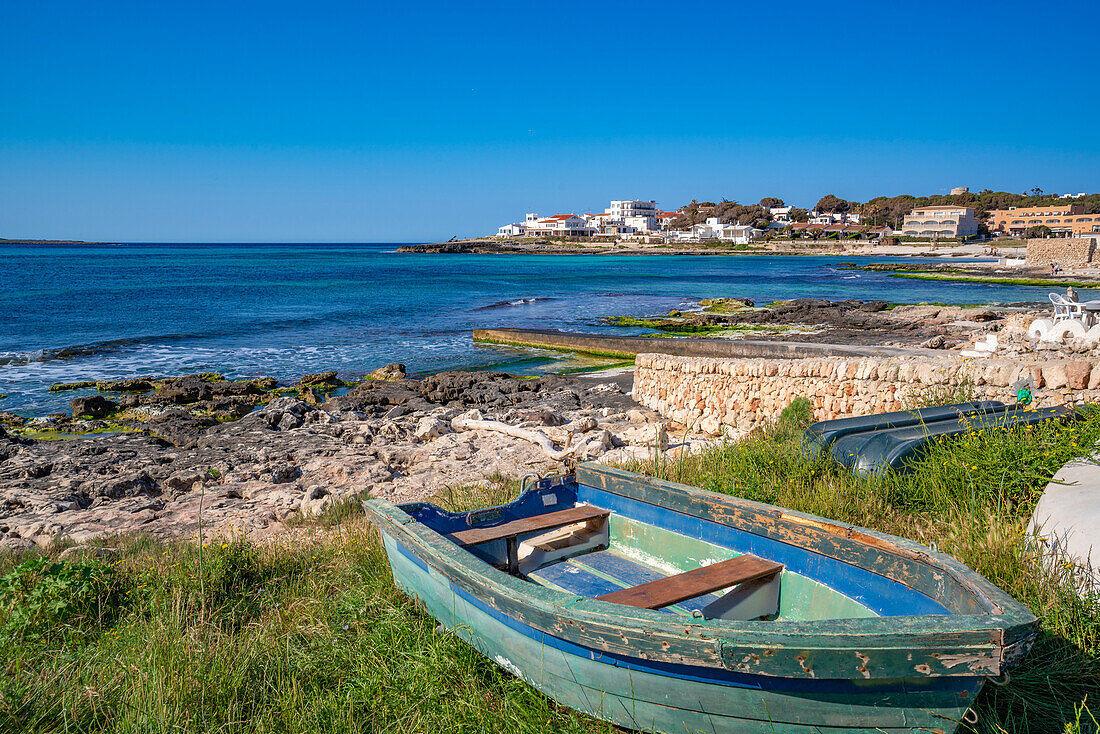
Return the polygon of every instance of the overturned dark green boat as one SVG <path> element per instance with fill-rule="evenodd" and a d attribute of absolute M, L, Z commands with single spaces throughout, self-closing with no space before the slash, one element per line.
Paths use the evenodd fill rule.
<path fill-rule="evenodd" d="M 573 476 L 544 479 L 509 505 L 453 514 L 425 502 L 396 506 L 378 499 L 364 503 L 368 515 L 380 528 L 396 583 L 443 624 L 501 666 L 563 704 L 628 728 L 664 732 L 953 732 L 987 678 L 1000 675 L 1029 651 L 1038 621 L 1026 608 L 956 560 L 907 540 L 805 514 L 586 463 Z"/>

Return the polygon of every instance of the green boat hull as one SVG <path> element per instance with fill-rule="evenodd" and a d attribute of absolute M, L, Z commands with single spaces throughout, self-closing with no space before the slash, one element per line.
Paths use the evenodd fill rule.
<path fill-rule="evenodd" d="M 505 616 L 451 583 L 447 577 L 387 534 L 382 535 L 396 584 L 408 595 L 423 602 L 430 613 L 448 629 L 497 664 L 563 705 L 626 728 L 655 732 L 683 732 L 800 734 L 817 732 L 953 732 L 981 687 L 981 678 L 932 678 L 897 680 L 844 681 L 838 690 L 827 691 L 829 681 L 817 681 L 817 685 L 785 685 L 772 679 L 755 686 L 750 676 L 736 684 L 691 675 L 690 668 L 626 665 L 621 659 L 562 641 Z"/>

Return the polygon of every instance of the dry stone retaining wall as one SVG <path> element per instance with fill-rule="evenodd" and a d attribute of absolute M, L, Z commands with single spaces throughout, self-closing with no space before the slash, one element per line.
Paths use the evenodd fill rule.
<path fill-rule="evenodd" d="M 1053 237 L 1027 239 L 1026 266 L 1040 266 L 1047 267 L 1052 263 L 1056 263 L 1061 266 L 1082 266 L 1091 263 L 1094 259 L 1096 252 L 1096 241 L 1091 237 Z"/>
<path fill-rule="evenodd" d="M 744 431 L 771 421 L 798 396 L 810 399 L 815 419 L 820 420 L 901 410 L 930 391 L 961 385 L 972 385 L 976 398 L 1011 402 L 1016 399 L 1012 385 L 1021 378 L 1032 377 L 1036 407 L 1091 402 L 1100 398 L 1100 361 L 1056 361 L 1029 363 L 1016 359 L 965 360 L 949 356 L 922 359 L 900 358 L 727 359 L 640 354 L 635 361 L 634 396 L 637 401 L 677 423 L 691 426 L 715 435 L 727 428 Z"/>

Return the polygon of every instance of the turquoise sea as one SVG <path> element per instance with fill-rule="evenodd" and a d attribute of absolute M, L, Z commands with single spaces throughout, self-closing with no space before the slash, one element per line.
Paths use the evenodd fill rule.
<path fill-rule="evenodd" d="M 487 325 L 628 333 L 596 322 L 599 316 L 659 313 L 691 307 L 699 298 L 743 295 L 759 302 L 798 297 L 880 299 L 901 302 L 985 303 L 1045 300 L 1045 289 L 905 280 L 838 267 L 853 257 L 709 256 L 608 256 L 420 255 L 395 253 L 396 244 L 231 244 L 132 244 L 65 246 L 0 245 L 0 394 L 0 410 L 38 414 L 66 409 L 73 394 L 52 395 L 45 390 L 52 383 L 147 374 L 162 375 L 215 370 L 234 378 L 269 375 L 288 381 L 305 373 L 333 369 L 355 376 L 389 362 L 402 361 L 414 372 L 493 367 L 521 373 L 545 371 L 575 364 L 577 358 L 534 350 L 472 345 L 471 329 Z"/>

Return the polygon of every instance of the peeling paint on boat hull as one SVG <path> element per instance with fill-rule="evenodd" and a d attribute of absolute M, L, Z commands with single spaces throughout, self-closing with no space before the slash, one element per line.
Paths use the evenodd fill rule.
<path fill-rule="evenodd" d="M 626 662 L 622 658 L 568 643 L 510 619 L 458 588 L 391 537 L 382 536 L 397 585 L 410 596 L 424 603 L 428 611 L 449 630 L 505 669 L 563 705 L 624 727 L 650 732 L 710 732 L 718 734 L 842 732 L 858 734 L 874 732 L 953 732 L 981 686 L 982 679 L 949 677 L 866 681 L 799 681 L 677 666 Z"/>

